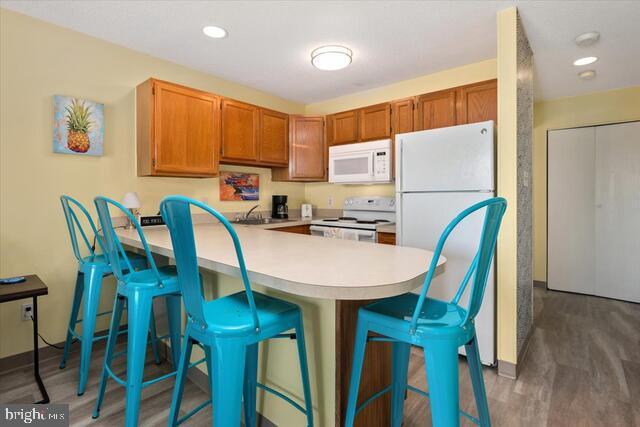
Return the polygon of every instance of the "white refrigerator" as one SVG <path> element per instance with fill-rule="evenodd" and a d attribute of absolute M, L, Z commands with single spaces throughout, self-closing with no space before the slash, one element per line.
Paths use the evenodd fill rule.
<path fill-rule="evenodd" d="M 449 222 L 466 207 L 495 196 L 495 150 L 493 121 L 478 123 L 396 135 L 396 213 L 397 245 L 434 250 L 441 233 Z M 478 248 L 484 217 L 484 209 L 473 214 L 460 224 L 449 237 L 442 253 L 447 258 L 444 273 L 434 278 L 429 289 L 428 296 L 439 299 L 452 300 Z M 495 290 L 494 267 L 490 272 L 482 306 L 476 320 L 476 328 L 481 359 L 484 365 L 495 365 Z M 460 304 L 466 308 L 471 285 L 470 283 Z M 413 292 L 419 293 L 420 287 Z M 460 351 L 464 355 L 464 346 Z"/>

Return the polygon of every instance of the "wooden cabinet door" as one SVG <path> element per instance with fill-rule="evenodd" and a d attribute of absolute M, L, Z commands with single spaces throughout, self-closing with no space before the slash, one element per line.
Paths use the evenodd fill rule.
<path fill-rule="evenodd" d="M 410 98 L 404 100 L 396 101 L 391 104 L 392 134 L 393 135 L 410 132 L 414 131 L 414 98 Z"/>
<path fill-rule="evenodd" d="M 289 168 L 272 168 L 272 181 L 305 181 L 309 182 L 318 181 L 326 181 L 327 177 L 327 146 L 325 142 L 324 125 L 324 117 L 289 116 Z"/>
<path fill-rule="evenodd" d="M 298 234 L 311 235 L 310 229 L 310 225 L 298 225 L 296 226 L 292 226 L 276 228 L 272 228 L 271 230 L 276 231 L 293 233 Z"/>
<path fill-rule="evenodd" d="M 289 132 L 290 138 L 290 160 L 288 169 L 274 169 L 272 176 L 274 180 L 289 181 L 322 181 L 326 180 L 326 161 L 327 151 L 324 136 L 324 119 L 321 117 L 290 116 Z"/>
<path fill-rule="evenodd" d="M 159 81 L 153 81 L 152 93 L 154 98 L 153 131 L 152 175 L 180 175 L 213 176 L 218 174 L 218 153 L 220 129 L 220 112 L 219 105 L 220 99 L 214 95 L 181 86 Z"/>
<path fill-rule="evenodd" d="M 366 141 L 383 139 L 387 139 L 391 137 L 391 114 L 390 103 L 384 103 L 363 108 L 359 110 L 359 141 Z"/>
<path fill-rule="evenodd" d="M 261 134 L 259 152 L 259 162 L 267 164 L 275 164 L 288 165 L 289 151 L 288 137 L 289 133 L 289 119 L 287 114 L 265 109 L 260 109 L 260 124 Z"/>
<path fill-rule="evenodd" d="M 330 145 L 344 144 L 358 142 L 358 115 L 356 110 L 331 115 L 326 118 L 331 121 L 329 128 L 331 132 L 329 136 Z"/>
<path fill-rule="evenodd" d="M 457 122 L 459 124 L 464 124 L 480 122 L 490 120 L 497 121 L 497 80 L 491 80 L 461 87 L 459 91 Z"/>
<path fill-rule="evenodd" d="M 396 237 L 395 233 L 387 232 L 378 232 L 377 235 L 377 243 L 382 244 L 392 245 L 396 245 Z"/>
<path fill-rule="evenodd" d="M 237 162 L 242 161 L 257 162 L 259 153 L 259 122 L 260 116 L 258 107 L 226 98 L 222 100 L 222 150 L 221 161 Z"/>
<path fill-rule="evenodd" d="M 418 111 L 417 124 L 417 130 L 424 130 L 452 126 L 456 125 L 456 89 L 451 90 L 446 90 L 422 95 L 418 97 L 417 107 Z"/>

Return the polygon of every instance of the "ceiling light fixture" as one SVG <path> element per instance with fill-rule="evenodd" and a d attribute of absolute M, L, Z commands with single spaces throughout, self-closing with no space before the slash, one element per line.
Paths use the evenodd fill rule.
<path fill-rule="evenodd" d="M 312 65 L 321 70 L 327 70 L 329 71 L 342 69 L 351 64 L 353 52 L 350 49 L 343 46 L 335 45 L 325 45 L 327 46 L 322 46 L 312 51 L 311 56 L 311 61 Z"/>
<path fill-rule="evenodd" d="M 577 45 L 581 47 L 586 47 L 591 46 L 598 42 L 600 38 L 600 34 L 595 31 L 583 33 L 577 36 L 574 40 Z"/>
<path fill-rule="evenodd" d="M 586 57 L 580 58 L 574 61 L 573 64 L 575 66 L 582 66 L 591 64 L 596 62 L 599 58 L 591 56 L 590 57 Z"/>
<path fill-rule="evenodd" d="M 228 32 L 224 29 L 220 27 L 216 26 L 205 26 L 202 31 L 206 35 L 212 38 L 221 39 L 221 38 L 225 38 L 228 34 Z"/>
<path fill-rule="evenodd" d="M 596 74 L 596 71 L 594 70 L 588 70 L 578 73 L 579 78 L 583 79 L 584 80 L 589 80 L 595 78 Z"/>

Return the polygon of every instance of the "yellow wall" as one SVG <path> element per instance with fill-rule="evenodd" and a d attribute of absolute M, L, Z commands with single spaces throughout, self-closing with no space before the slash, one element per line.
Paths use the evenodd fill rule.
<path fill-rule="evenodd" d="M 304 112 L 308 115 L 324 115 L 417 95 L 472 83 L 496 78 L 496 59 L 491 59 L 485 61 L 441 71 L 436 73 L 415 78 L 321 102 L 307 105 Z M 357 185 L 339 185 L 323 183 L 310 183 L 305 186 L 305 195 L 308 202 L 320 208 L 342 208 L 342 204 L 345 198 L 354 195 L 369 195 L 392 196 L 395 190 L 394 185 L 373 185 L 369 186 Z M 333 202 L 331 207 L 327 201 L 330 197 Z"/>
<path fill-rule="evenodd" d="M 640 87 L 628 88 L 539 102 L 534 105 L 533 187 L 534 195 L 534 280 L 546 281 L 546 273 L 547 241 L 546 236 L 547 220 L 546 216 L 547 204 L 547 156 L 546 135 L 548 130 L 580 126 L 602 124 L 640 119 Z"/>
<path fill-rule="evenodd" d="M 498 195 L 507 199 L 508 207 L 503 219 L 497 245 L 497 359 L 515 364 L 517 360 L 516 328 L 517 324 L 517 295 L 516 291 L 517 275 L 517 212 L 516 208 L 517 204 L 517 11 L 514 6 L 499 12 L 497 16 L 497 48 L 498 104 L 497 183 Z"/>
<path fill-rule="evenodd" d="M 95 195 L 102 194 L 119 199 L 126 191 L 137 191 L 142 201 L 142 213 L 155 214 L 163 195 L 178 193 L 205 199 L 222 211 L 244 210 L 251 206 L 252 202 L 218 202 L 219 179 L 139 178 L 135 171 L 135 86 L 151 76 L 214 92 L 290 113 L 303 113 L 302 105 L 226 81 L 0 8 L 1 30 L 1 142 L 0 184 L 2 199 L 0 210 L 1 255 L 0 276 L 37 272 L 49 286 L 50 293 L 41 309 L 41 332 L 49 341 L 57 342 L 63 339 L 74 279 L 75 266 L 58 198 L 64 191 L 89 205 Z M 82 157 L 52 153 L 53 120 L 52 98 L 54 94 L 71 95 L 105 103 L 105 155 L 101 157 Z M 0 357 L 25 351 L 31 347 L 29 323 L 20 321 L 19 303 L 0 305 L 0 317 L 3 332 L 0 336 Z M 271 183 L 269 169 L 226 167 L 261 173 L 261 202 L 267 209 L 272 192 L 290 194 L 292 206 L 304 201 L 304 186 L 300 184 Z M 72 52 L 83 52 L 75 59 Z"/>
<path fill-rule="evenodd" d="M 137 178 L 135 168 L 135 86 L 152 76 L 290 113 L 303 114 L 305 106 L 136 52 L 0 8 L 0 191 L 0 277 L 36 272 L 49 285 L 49 295 L 40 299 L 40 333 L 52 343 L 64 340 L 77 266 L 73 257 L 58 197 L 64 192 L 72 195 L 91 208 L 92 198 L 100 194 L 120 199 L 126 191 L 137 191 L 142 201 L 142 213 L 155 214 L 160 201 L 165 195 L 178 193 L 205 200 L 221 211 L 247 210 L 254 202 L 219 202 L 219 179 Z M 101 157 L 82 157 L 52 153 L 53 116 L 51 99 L 54 94 L 70 95 L 105 103 L 105 155 Z M 334 413 L 334 358 L 322 356 L 331 353 L 334 346 L 334 307 L 332 301 L 297 298 L 296 302 L 303 307 L 316 422 L 320 425 L 332 425 Z M 302 393 L 297 368 L 296 348 L 289 339 L 262 347 L 261 358 L 271 358 L 269 367 L 262 366 L 259 379 L 280 390 L 290 392 L 301 403 Z M 24 301 L 0 305 L 0 358 L 31 350 L 31 323 L 20 321 L 20 306 Z M 290 205 L 294 208 L 304 201 L 304 183 L 271 183 L 270 169 L 228 166 L 222 169 L 249 171 L 261 174 L 261 205 L 269 209 L 271 193 L 288 193 Z M 259 394 L 258 410 L 278 425 L 303 423 L 303 416 L 276 398 Z M 236 278 L 206 274 L 208 289 L 216 288 L 223 292 L 241 289 Z M 114 282 L 110 277 L 103 284 L 102 311 L 109 309 L 112 303 Z M 107 323 L 103 320 L 96 329 L 106 329 Z M 256 290 L 274 293 L 257 285 Z"/>

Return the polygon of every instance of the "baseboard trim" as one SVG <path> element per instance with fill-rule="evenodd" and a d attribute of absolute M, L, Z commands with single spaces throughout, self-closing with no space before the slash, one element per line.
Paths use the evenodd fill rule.
<path fill-rule="evenodd" d="M 547 286 L 547 282 L 545 281 L 538 281 L 534 280 L 533 282 L 533 286 L 539 288 L 545 289 L 545 291 L 548 287 Z"/>
<path fill-rule="evenodd" d="M 498 375 L 507 378 L 515 380 L 517 377 L 517 364 L 502 360 L 498 360 Z"/>
<path fill-rule="evenodd" d="M 517 362 L 515 365 L 514 363 L 502 360 L 498 360 L 498 375 L 507 378 L 516 380 L 519 374 L 519 370 L 522 365 L 529 350 L 532 334 L 533 336 L 534 326 L 529 331 L 527 336 L 523 344 L 522 349 L 519 354 L 517 358 Z"/>

